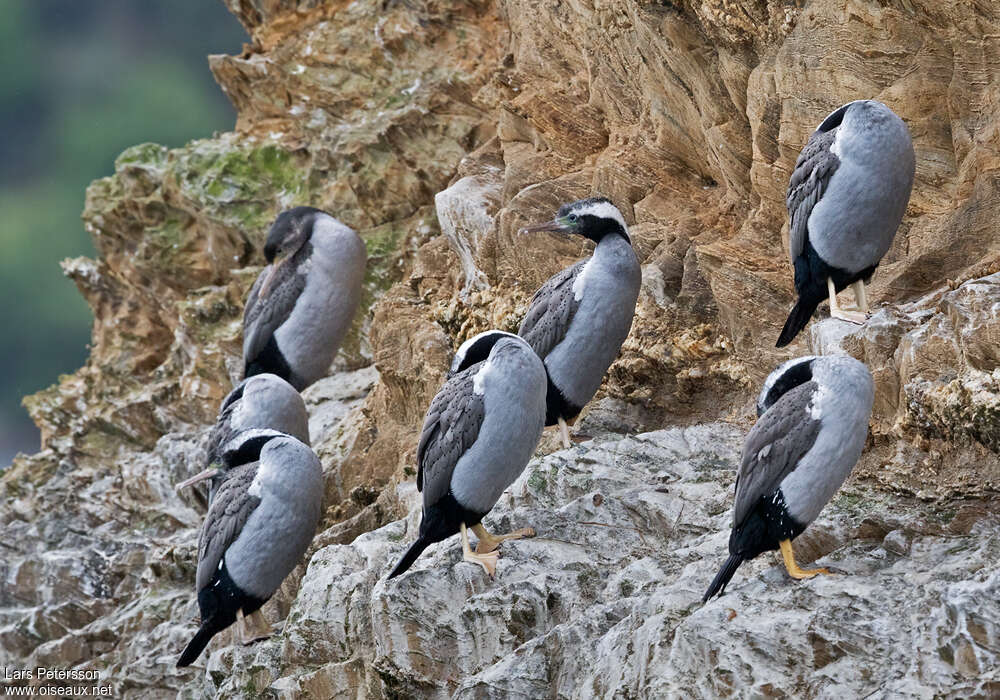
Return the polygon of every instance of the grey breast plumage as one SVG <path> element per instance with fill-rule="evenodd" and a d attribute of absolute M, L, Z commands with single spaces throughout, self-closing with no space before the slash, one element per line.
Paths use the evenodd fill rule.
<path fill-rule="evenodd" d="M 867 433 L 874 396 L 874 385 L 870 373 L 863 363 L 846 356 L 810 357 L 787 363 L 779 369 L 783 376 L 801 372 L 804 359 L 808 361 L 810 378 L 786 390 L 760 417 L 745 441 L 737 483 L 733 523 L 742 523 L 755 502 L 780 486 L 790 515 L 804 527 L 811 522 L 848 475 L 860 456 Z M 781 384 L 770 377 L 766 384 Z"/>
<path fill-rule="evenodd" d="M 537 445 L 543 427 L 546 389 L 545 371 L 538 357 L 522 339 L 511 336 L 496 342 L 487 359 L 459 372 L 450 378 L 435 397 L 427 413 L 418 448 L 418 487 L 423 491 L 425 504 L 437 502 L 449 489 L 461 507 L 484 514 L 491 509 L 500 495 L 520 474 Z"/>
<path fill-rule="evenodd" d="M 312 539 L 320 516 L 323 487 L 321 464 L 310 448 L 290 436 L 272 438 L 261 448 L 259 460 L 231 468 L 227 473 L 212 502 L 200 535 L 196 584 L 199 591 L 209 585 L 224 556 L 231 578 L 242 590 L 259 598 L 269 598 L 301 558 Z"/>
<path fill-rule="evenodd" d="M 426 547 L 459 532 L 461 525 L 474 526 L 492 509 L 502 493 L 522 472 L 539 441 L 544 424 L 547 383 L 544 366 L 530 346 L 520 337 L 498 331 L 489 331 L 466 341 L 458 351 L 446 381 L 433 399 L 426 413 L 417 449 L 417 486 L 423 496 L 423 512 L 418 537 L 390 573 L 390 579 L 406 571 Z"/>
<path fill-rule="evenodd" d="M 518 332 L 543 360 L 551 382 L 561 395 L 554 400 L 551 395 L 546 423 L 551 425 L 559 418 L 573 418 L 599 389 L 605 373 L 617 356 L 630 330 L 641 283 L 641 270 L 621 214 L 609 200 L 598 197 L 563 205 L 552 222 L 526 228 L 525 231 L 552 231 L 582 235 L 596 242 L 597 246 L 593 255 L 554 275 L 535 294 Z"/>
<path fill-rule="evenodd" d="M 223 450 L 232 467 L 226 474 L 211 504 L 200 534 L 196 578 L 201 623 L 197 632 L 184 649 L 177 663 L 178 667 L 188 666 L 195 661 L 216 634 L 236 622 L 240 615 L 253 615 L 269 599 L 300 560 L 311 542 L 320 518 L 323 487 L 322 471 L 319 461 L 310 448 L 293 437 L 273 431 L 253 429 L 233 439 Z M 244 463 L 235 461 L 241 455 L 248 457 Z"/>
<path fill-rule="evenodd" d="M 860 456 L 865 442 L 874 396 L 874 384 L 870 373 L 863 363 L 846 356 L 821 357 L 807 356 L 786 362 L 769 376 L 758 399 L 758 410 L 763 411 L 745 441 L 736 483 L 732 530 L 729 543 L 730 556 L 711 584 L 703 599 L 707 600 L 724 589 L 741 563 L 794 538 L 813 522 L 849 475 Z"/>
<path fill-rule="evenodd" d="M 325 375 L 349 329 L 360 302 L 366 262 L 365 245 L 356 232 L 326 213 L 310 207 L 298 207 L 280 214 L 271 229 L 265 249 L 265 256 L 271 264 L 258 277 L 247 300 L 244 317 L 244 362 L 246 376 L 267 372 L 276 373 L 300 391 Z"/>
<path fill-rule="evenodd" d="M 873 100 L 860 100 L 843 106 L 830 115 L 813 135 L 799 158 L 789 186 L 788 203 L 791 230 L 797 230 L 793 255 L 804 248 L 806 237 L 826 265 L 850 272 L 859 272 L 877 264 L 889 249 L 907 207 L 915 173 L 915 156 L 909 131 L 904 122 L 884 104 Z M 832 125 L 823 131 L 824 124 Z"/>
<path fill-rule="evenodd" d="M 811 136 L 797 159 L 789 184 L 786 201 L 789 218 L 789 248 L 798 299 L 777 342 L 778 348 L 788 344 L 808 322 L 820 302 L 828 296 L 828 279 L 838 292 L 856 282 L 869 279 L 890 247 L 906 210 L 915 176 L 915 156 L 909 131 L 903 121 L 885 105 L 873 100 L 860 100 L 843 105 L 828 116 Z"/>

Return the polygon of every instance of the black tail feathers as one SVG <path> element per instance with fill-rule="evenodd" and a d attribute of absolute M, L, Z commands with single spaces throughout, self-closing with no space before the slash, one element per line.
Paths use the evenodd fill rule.
<path fill-rule="evenodd" d="M 717 594 L 721 595 L 743 560 L 741 556 L 737 554 L 731 554 L 713 580 L 702 600 L 703 604 Z"/>
<path fill-rule="evenodd" d="M 420 555 L 432 542 L 421 537 L 418 538 L 403 555 L 388 577 L 390 579 L 395 577 L 403 573 L 408 570 Z"/>
<path fill-rule="evenodd" d="M 188 666 L 192 663 L 199 657 L 214 635 L 223 629 L 216 624 L 213 619 L 204 620 L 196 634 L 184 649 L 176 665 L 178 668 Z"/>
<path fill-rule="evenodd" d="M 823 298 L 816 299 L 804 298 L 800 297 L 790 313 L 786 321 L 776 344 L 777 349 L 783 347 L 790 343 L 797 335 L 808 323 L 819 304 Z"/>

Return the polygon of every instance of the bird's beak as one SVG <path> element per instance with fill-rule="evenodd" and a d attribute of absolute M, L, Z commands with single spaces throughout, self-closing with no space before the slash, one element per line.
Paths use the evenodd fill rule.
<path fill-rule="evenodd" d="M 523 235 L 535 233 L 546 232 L 565 234 L 569 233 L 569 227 L 560 219 L 555 219 L 550 221 L 526 226 L 520 229 L 519 233 Z"/>
<path fill-rule="evenodd" d="M 273 263 L 270 270 L 261 287 L 258 296 L 262 299 L 267 296 L 276 278 L 279 267 L 285 263 L 288 259 L 288 257 L 284 257 Z"/>
<path fill-rule="evenodd" d="M 175 491 L 180 491 L 202 481 L 213 478 L 219 474 L 219 469 L 213 467 L 205 470 L 194 476 L 182 482 L 178 483 L 175 487 Z"/>

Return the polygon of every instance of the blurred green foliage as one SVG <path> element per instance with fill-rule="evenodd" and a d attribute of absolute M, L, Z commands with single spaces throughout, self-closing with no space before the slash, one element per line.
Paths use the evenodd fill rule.
<path fill-rule="evenodd" d="M 232 126 L 236 115 L 211 77 L 205 56 L 209 53 L 237 53 L 246 37 L 240 25 L 217 0 L 1 0 L 0 5 L 0 265 L 0 299 L 4 300 L 0 345 L 0 469 L 17 450 L 35 450 L 38 435 L 20 404 L 21 397 L 53 383 L 60 373 L 72 372 L 85 361 L 92 315 L 72 283 L 61 275 L 60 259 L 94 253 L 79 218 L 88 182 L 111 173 L 116 155 L 130 145 L 151 140 L 172 147 Z"/>

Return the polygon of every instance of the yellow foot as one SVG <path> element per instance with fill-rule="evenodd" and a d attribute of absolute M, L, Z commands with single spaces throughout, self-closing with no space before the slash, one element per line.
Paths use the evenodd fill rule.
<path fill-rule="evenodd" d="M 861 312 L 866 314 L 870 314 L 870 309 L 866 293 L 865 283 L 859 279 L 851 285 L 851 286 L 856 302 L 857 309 Z"/>
<path fill-rule="evenodd" d="M 808 570 L 804 570 L 799 567 L 795 560 L 790 540 L 782 540 L 779 544 L 786 569 L 789 575 L 794 579 L 799 580 L 811 578 L 817 575 L 822 574 L 832 575 L 828 569 L 822 568 Z"/>
<path fill-rule="evenodd" d="M 491 578 L 494 577 L 499 556 L 499 552 L 495 551 L 484 553 L 477 553 L 472 551 L 469 542 L 467 529 L 464 523 L 460 524 L 460 531 L 463 549 L 463 559 L 468 562 L 480 564 Z"/>
<path fill-rule="evenodd" d="M 486 554 L 494 551 L 500 543 L 506 540 L 510 540 L 533 537 L 537 534 L 533 528 L 524 528 L 501 535 L 493 535 L 487 531 L 481 523 L 473 526 L 471 529 L 478 539 L 477 545 L 475 550 L 477 554 Z"/>
<path fill-rule="evenodd" d="M 828 278 L 827 282 L 831 317 L 857 324 L 862 325 L 866 322 L 868 315 L 860 311 L 850 311 L 841 309 L 837 301 L 837 296 L 835 286 L 832 279 Z"/>
<path fill-rule="evenodd" d="M 838 308 L 834 311 L 831 312 L 831 317 L 859 325 L 863 325 L 868 320 L 868 316 L 866 313 Z"/>

